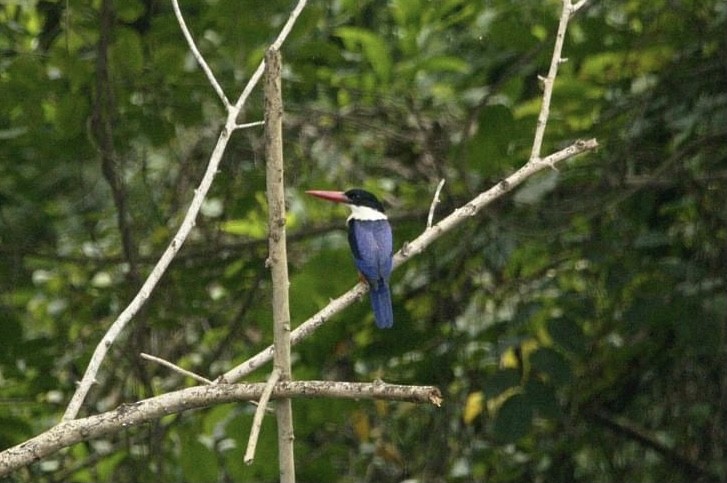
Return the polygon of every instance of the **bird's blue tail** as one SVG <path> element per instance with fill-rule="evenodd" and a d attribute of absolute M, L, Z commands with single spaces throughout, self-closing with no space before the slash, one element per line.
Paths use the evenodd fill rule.
<path fill-rule="evenodd" d="M 393 311 L 390 291 L 387 283 L 380 281 L 376 287 L 371 286 L 370 298 L 376 324 L 378 328 L 391 328 L 393 325 Z"/>

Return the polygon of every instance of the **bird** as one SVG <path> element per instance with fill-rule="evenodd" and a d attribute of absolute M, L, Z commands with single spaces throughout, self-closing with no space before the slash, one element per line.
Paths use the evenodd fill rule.
<path fill-rule="evenodd" d="M 370 287 L 370 300 L 377 328 L 392 328 L 394 321 L 389 281 L 392 269 L 393 245 L 392 231 L 382 204 L 376 196 L 366 190 L 355 188 L 344 191 L 307 190 L 307 194 L 326 200 L 346 204 L 352 211 L 347 220 L 348 239 L 356 267 Z"/>

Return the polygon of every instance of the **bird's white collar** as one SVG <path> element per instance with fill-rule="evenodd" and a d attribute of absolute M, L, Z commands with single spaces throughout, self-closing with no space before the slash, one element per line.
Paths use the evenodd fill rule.
<path fill-rule="evenodd" d="M 351 210 L 351 214 L 346 221 L 356 220 L 363 221 L 386 220 L 387 216 L 383 213 L 370 207 L 353 205 L 349 205 Z"/>

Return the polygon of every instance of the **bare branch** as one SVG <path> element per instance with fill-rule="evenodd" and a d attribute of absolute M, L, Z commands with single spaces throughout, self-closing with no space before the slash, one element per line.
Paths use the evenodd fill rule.
<path fill-rule="evenodd" d="M 206 384 L 212 384 L 214 382 L 202 376 L 182 368 L 170 362 L 158 357 L 148 354 L 144 353 L 140 353 L 140 356 L 144 359 L 155 362 L 168 368 L 184 376 L 192 378 L 199 382 Z"/>
<path fill-rule="evenodd" d="M 590 0 L 581 0 L 571 6 L 571 15 L 575 14 L 575 13 L 583 7 Z"/>
<path fill-rule="evenodd" d="M 250 93 L 259 80 L 264 62 L 262 62 L 255 75 L 251 78 L 237 102 L 232 108 L 228 108 L 228 115 L 224 126 L 221 130 L 204 175 L 199 185 L 195 190 L 193 199 L 176 234 L 150 273 L 139 291 L 113 323 L 96 348 L 81 380 L 64 413 L 63 420 L 67 421 L 76 417 L 90 388 L 95 382 L 96 375 L 110 347 L 129 322 L 144 304 L 185 241 L 194 225 L 197 215 L 217 173 L 221 159 L 231 135 L 238 125 L 236 120 Z M 300 0 L 274 43 L 279 46 L 285 39 L 306 3 L 306 0 Z"/>
<path fill-rule="evenodd" d="M 355 301 L 360 300 L 367 291 L 369 286 L 365 283 L 359 283 L 347 292 L 330 302 L 330 303 L 291 332 L 291 344 L 294 345 L 309 336 L 330 318 L 350 305 Z M 249 374 L 253 372 L 264 364 L 272 360 L 273 356 L 273 346 L 271 345 L 251 358 L 225 373 L 216 380 L 217 383 L 227 383 L 237 381 Z"/>
<path fill-rule="evenodd" d="M 294 25 L 302 11 L 306 7 L 307 0 L 299 0 L 290 15 L 275 41 L 271 44 L 270 49 L 276 50 L 280 50 L 284 41 L 290 33 Z"/>
<path fill-rule="evenodd" d="M 264 125 L 266 123 L 263 121 L 258 121 L 254 122 L 240 124 L 238 124 L 234 125 L 235 129 L 245 129 Z"/>
<path fill-rule="evenodd" d="M 435 240 L 444 233 L 449 231 L 467 219 L 473 217 L 484 207 L 522 183 L 527 178 L 547 167 L 551 167 L 578 154 L 595 149 L 598 145 L 595 139 L 578 141 L 564 149 L 536 161 L 531 160 L 515 172 L 488 190 L 482 193 L 427 230 L 414 240 L 403 247 L 394 257 L 394 267 L 397 267 L 410 257 L 420 253 Z"/>
<path fill-rule="evenodd" d="M 129 404 L 124 404 L 111 411 L 85 418 L 62 422 L 50 429 L 20 444 L 0 452 L 0 478 L 17 469 L 42 459 L 64 448 L 80 442 L 97 438 L 118 432 L 127 428 L 149 422 L 170 414 L 226 403 L 259 400 L 265 388 L 265 383 L 248 384 L 220 384 L 197 386 L 165 394 Z M 276 399 L 285 398 L 333 398 L 357 400 L 373 399 L 431 404 L 439 406 L 442 400 L 440 391 L 434 386 L 407 386 L 382 383 L 358 383 L 327 381 L 291 381 L 277 383 L 271 396 Z"/>
<path fill-rule="evenodd" d="M 275 41 L 271 44 L 271 48 L 279 50 L 284 42 L 305 6 L 308 0 L 299 0 Z M 255 86 L 259 81 L 262 76 L 264 71 L 265 61 L 263 60 L 258 66 L 235 104 L 234 109 L 238 114 Z"/>
<path fill-rule="evenodd" d="M 278 381 L 280 376 L 280 371 L 276 368 L 274 368 L 269 377 L 262 394 L 255 412 L 246 450 L 244 457 L 244 462 L 249 465 L 253 462 L 260 430 L 267 405 L 275 385 Z"/>
<path fill-rule="evenodd" d="M 265 54 L 266 72 L 264 88 L 265 98 L 265 116 L 266 186 L 268 206 L 268 220 L 269 262 L 273 285 L 272 307 L 274 330 L 274 371 L 279 372 L 281 381 L 289 381 L 291 377 L 290 342 L 289 284 L 285 225 L 286 216 L 284 185 L 283 136 L 282 128 L 283 104 L 281 85 L 282 65 L 280 52 L 272 46 Z M 295 483 L 294 449 L 293 445 L 294 435 L 291 399 L 282 399 L 276 406 L 278 437 L 279 471 L 281 483 Z"/>
<path fill-rule="evenodd" d="M 434 226 L 428 224 L 426 230 L 412 242 L 405 242 L 401 249 L 394 255 L 394 269 L 414 255 L 420 253 L 441 235 L 451 230 L 465 220 L 477 214 L 482 208 L 520 184 L 530 176 L 547 167 L 553 168 L 557 163 L 581 153 L 595 149 L 599 145 L 595 139 L 577 141 L 568 147 L 541 159 L 540 152 L 548 116 L 553 83 L 557 74 L 557 68 L 560 61 L 565 31 L 572 9 L 570 0 L 563 0 L 563 9 L 549 74 L 545 81 L 545 92 L 536 130 L 531 156 L 527 163 L 511 175 L 458 209 Z M 333 315 L 341 311 L 360 298 L 368 289 L 368 285 L 360 283 L 333 301 L 294 330 L 291 335 L 291 343 L 295 344 L 311 334 Z M 217 383 L 236 381 L 252 372 L 262 365 L 270 361 L 273 355 L 273 348 L 270 346 L 218 378 Z M 578 9 L 582 6 L 579 2 Z"/>
<path fill-rule="evenodd" d="M 445 183 L 445 179 L 442 179 L 439 183 L 436 189 L 430 208 L 427 221 L 427 226 L 426 224 L 427 229 L 432 226 L 435 209 L 437 205 L 440 201 L 440 193 Z"/>
<path fill-rule="evenodd" d="M 215 91 L 225 107 L 229 111 L 231 104 L 219 83 L 216 79 L 211 69 L 198 49 L 190 32 L 187 26 L 178 3 L 178 0 L 172 0 L 173 9 L 178 22 L 191 51 L 193 55 L 204 72 Z"/>
<path fill-rule="evenodd" d="M 218 170 L 219 164 L 230 136 L 231 129 L 223 128 L 219 136 L 205 173 L 199 187 L 195 190 L 193 199 L 187 212 L 176 234 L 154 267 L 137 294 L 110 327 L 100 343 L 96 347 L 85 373 L 64 414 L 63 419 L 68 420 L 75 418 L 90 388 L 94 384 L 96 375 L 108 350 L 128 323 L 144 304 L 151 294 L 154 288 L 176 255 L 192 229 L 205 197 Z M 228 124 L 234 125 L 234 119 L 228 119 Z"/>
<path fill-rule="evenodd" d="M 563 0 L 562 12 L 559 24 L 549 70 L 548 74 L 545 78 L 541 78 L 543 85 L 543 95 L 541 109 L 538 118 L 530 157 L 530 161 L 536 160 L 540 158 L 542 145 L 545 131 L 550 112 L 550 106 L 555 79 L 558 71 L 558 67 L 563 60 L 561 56 L 562 52 L 566 29 L 573 10 L 570 0 Z"/>

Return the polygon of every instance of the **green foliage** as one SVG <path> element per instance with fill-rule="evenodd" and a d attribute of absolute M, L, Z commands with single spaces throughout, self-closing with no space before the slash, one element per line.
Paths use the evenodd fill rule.
<path fill-rule="evenodd" d="M 339 314 L 294 350 L 296 378 L 435 384 L 443 390 L 446 404 L 440 409 L 382 402 L 303 400 L 294 402 L 298 481 L 726 481 L 726 341 L 727 191 L 727 96 L 724 91 L 726 9 L 720 1 L 631 2 L 592 2 L 571 21 L 543 149 L 544 155 L 578 138 L 597 137 L 602 149 L 535 177 L 396 271 L 392 283 L 396 324 L 391 331 L 376 331 L 366 299 Z M 187 49 L 169 3 L 114 1 L 107 46 L 100 45 L 100 2 L 10 2 L 0 6 L 0 371 L 0 448 L 18 444 L 56 423 L 96 343 L 136 291 L 176 229 L 201 176 L 221 124 L 223 108 Z M 447 179 L 437 219 L 499 181 L 527 160 L 542 96 L 538 77 L 547 71 L 560 2 L 366 1 L 311 2 L 284 47 L 291 319 L 296 326 L 357 281 L 345 238 L 345 210 L 306 199 L 304 189 L 362 186 L 381 195 L 391 216 L 397 248 L 422 232 L 436 182 Z M 147 351 L 213 378 L 271 343 L 270 284 L 266 267 L 263 133 L 256 128 L 235 134 L 193 234 L 127 334 L 114 345 L 84 410 L 91 414 L 191 383 L 134 356 Z M 266 417 L 253 466 L 242 461 L 254 409 L 249 405 L 226 405 L 177 416 L 74 447 L 13 475 L 11 481 L 277 481 L 275 418 Z M 287 16 L 290 2 L 181 2 L 191 31 L 228 96 L 234 100 Z M 102 169 L 101 154 L 109 154 L 123 189 L 121 205 Z M 262 119 L 262 94 L 254 92 L 244 121 Z M 99 136 L 104 121 L 111 135 L 112 153 Z M 249 378 L 264 381 L 266 368 Z"/>

